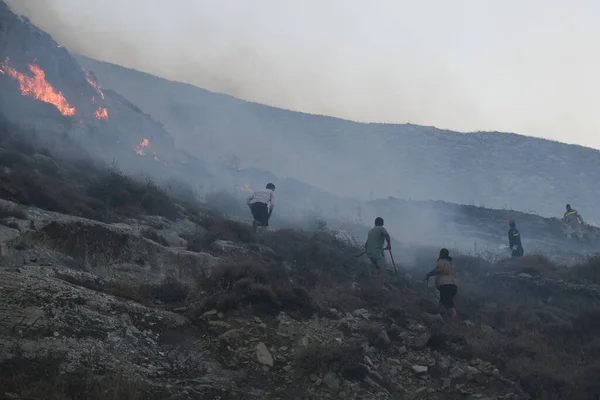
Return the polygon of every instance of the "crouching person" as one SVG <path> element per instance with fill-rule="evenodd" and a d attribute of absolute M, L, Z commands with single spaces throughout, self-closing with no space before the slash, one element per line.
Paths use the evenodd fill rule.
<path fill-rule="evenodd" d="M 442 248 L 440 251 L 438 261 L 437 259 L 436 267 L 426 275 L 425 282 L 428 283 L 428 281 L 431 276 L 435 276 L 435 283 L 440 295 L 440 305 L 445 309 L 447 319 L 454 320 L 457 316 L 454 306 L 454 298 L 457 293 L 457 285 L 455 267 L 452 262 L 448 249 Z"/>
<path fill-rule="evenodd" d="M 273 183 L 268 183 L 265 189 L 259 190 L 253 193 L 247 200 L 247 204 L 250 208 L 253 218 L 253 229 L 257 231 L 257 227 L 262 231 L 267 229 L 270 217 L 275 206 L 275 194 L 274 196 L 275 186 Z"/>

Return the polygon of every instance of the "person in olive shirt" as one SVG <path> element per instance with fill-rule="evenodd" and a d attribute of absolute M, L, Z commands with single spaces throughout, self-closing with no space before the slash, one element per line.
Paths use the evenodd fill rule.
<path fill-rule="evenodd" d="M 379 280 L 383 281 L 385 279 L 386 265 L 384 250 L 390 250 L 391 246 L 390 237 L 387 231 L 383 226 L 385 221 L 380 217 L 375 218 L 375 227 L 370 230 L 365 245 L 365 253 L 378 271 Z M 384 248 L 384 244 L 387 240 L 387 247 Z"/>

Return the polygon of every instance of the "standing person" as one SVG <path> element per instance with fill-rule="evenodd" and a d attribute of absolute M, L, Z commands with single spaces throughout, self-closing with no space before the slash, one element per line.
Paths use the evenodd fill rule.
<path fill-rule="evenodd" d="M 576 209 L 572 209 L 571 204 L 566 204 L 566 211 L 563 217 L 564 220 L 567 225 L 568 230 L 567 234 L 570 238 L 573 232 L 581 239 L 583 239 L 582 226 L 584 222 L 581 216 Z"/>
<path fill-rule="evenodd" d="M 457 285 L 455 267 L 449 254 L 449 250 L 443 247 L 440 251 L 438 261 L 437 259 L 436 267 L 425 276 L 425 283 L 428 283 L 428 281 L 431 276 L 435 276 L 435 283 L 440 295 L 440 303 L 445 309 L 450 320 L 454 320 L 456 317 L 456 311 L 454 307 L 454 298 L 457 293 Z"/>
<path fill-rule="evenodd" d="M 386 265 L 384 250 L 391 250 L 391 244 L 390 237 L 386 229 L 383 226 L 385 221 L 380 217 L 375 218 L 375 227 L 370 230 L 365 245 L 365 253 L 378 271 L 378 280 L 383 284 L 384 278 L 385 280 Z M 387 241 L 387 247 L 384 248 L 384 242 Z"/>
<path fill-rule="evenodd" d="M 275 187 L 274 183 L 268 183 L 265 189 L 257 190 L 246 200 L 253 216 L 253 229 L 260 227 L 262 231 L 268 227 L 268 222 L 275 205 L 275 199 L 274 195 Z"/>
<path fill-rule="evenodd" d="M 523 256 L 524 252 L 522 245 L 520 233 L 516 228 L 516 224 L 514 220 L 509 220 L 509 229 L 508 234 L 509 242 L 509 246 L 512 251 L 512 257 L 519 257 Z"/>

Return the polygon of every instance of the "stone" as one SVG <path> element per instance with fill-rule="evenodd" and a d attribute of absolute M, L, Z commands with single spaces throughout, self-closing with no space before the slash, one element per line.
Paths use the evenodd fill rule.
<path fill-rule="evenodd" d="M 428 367 L 426 366 L 417 365 L 413 365 L 412 368 L 413 372 L 417 373 L 418 374 L 423 374 L 427 373 L 428 369 Z"/>
<path fill-rule="evenodd" d="M 374 344 L 375 347 L 380 350 L 384 350 L 390 347 L 392 343 L 387 333 L 383 328 L 382 330 L 380 330 Z"/>
<path fill-rule="evenodd" d="M 311 381 L 316 382 L 319 378 L 316 374 L 312 373 L 314 374 L 310 374 L 309 377 Z"/>
<path fill-rule="evenodd" d="M 271 367 L 273 367 L 274 363 L 274 361 L 273 357 L 264 343 L 265 342 L 260 342 L 256 347 L 256 353 L 258 361 L 262 364 Z"/>
<path fill-rule="evenodd" d="M 327 388 L 333 392 L 338 392 L 340 389 L 340 379 L 336 376 L 338 375 L 334 373 L 330 371 L 331 372 L 327 372 L 323 378 L 323 383 Z"/>
<path fill-rule="evenodd" d="M 466 373 L 462 368 L 458 367 L 454 367 L 450 372 L 450 378 L 455 379 L 464 377 Z"/>
<path fill-rule="evenodd" d="M 346 379 L 354 381 L 361 381 L 365 379 L 368 375 L 371 369 L 366 365 L 362 363 L 356 363 L 348 366 L 345 366 L 342 370 L 342 376 Z"/>
<path fill-rule="evenodd" d="M 362 318 L 366 320 L 369 320 L 370 316 L 370 314 L 368 310 L 364 309 L 358 309 L 353 312 L 353 314 L 354 316 Z"/>
<path fill-rule="evenodd" d="M 415 338 L 412 342 L 412 347 L 419 349 L 426 347 L 426 346 L 428 342 L 431 337 L 431 335 L 429 332 L 425 332 L 421 334 L 415 337 Z"/>

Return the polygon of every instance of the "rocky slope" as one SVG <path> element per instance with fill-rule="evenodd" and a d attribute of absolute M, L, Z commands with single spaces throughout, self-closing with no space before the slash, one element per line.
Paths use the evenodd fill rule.
<path fill-rule="evenodd" d="M 506 208 L 552 216 L 561 212 L 569 201 L 592 220 L 600 222 L 600 214 L 596 206 L 595 176 L 600 166 L 600 152 L 587 148 L 505 133 L 460 133 L 413 125 L 371 124 L 356 123 L 323 116 L 311 115 L 251 103 L 184 84 L 169 81 L 133 70 L 78 56 L 78 61 L 86 68 L 94 71 L 102 85 L 116 89 L 167 126 L 179 144 L 196 156 L 217 157 L 237 155 L 244 165 L 257 167 L 301 180 L 337 193 L 345 197 L 394 197 L 421 200 L 441 200 L 462 204 L 472 204 L 494 208 Z M 268 143 L 270 157 L 264 157 L 264 147 Z M 208 145 L 212 150 L 210 156 L 204 151 Z"/>
<path fill-rule="evenodd" d="M 374 309 L 349 309 L 345 311 L 325 307 L 325 302 L 303 317 L 291 307 L 264 313 L 245 308 L 227 310 L 206 306 L 206 292 L 190 290 L 234 257 L 279 257 L 273 250 L 260 245 L 215 241 L 208 247 L 212 253 L 185 251 L 185 237 L 204 233 L 206 229 L 184 218 L 173 222 L 153 216 L 117 224 L 107 224 L 29 208 L 19 217 L 6 217 L 0 227 L 2 256 L 0 266 L 0 344 L 1 382 L 6 398 L 38 398 L 40 392 L 56 385 L 48 398 L 69 398 L 84 387 L 97 389 L 98 395 L 113 390 L 113 398 L 122 398 L 108 382 L 125 377 L 134 383 L 142 398 L 194 399 L 199 398 L 299 398 L 443 398 L 518 399 L 520 391 L 491 364 L 477 359 L 466 359 L 427 347 L 433 324 L 403 314 L 385 315 Z M 13 204 L 2 202 L 3 209 L 16 209 Z M 31 379 L 39 379 L 38 384 L 30 385 Z M 164 242 L 159 244 L 145 236 Z"/>
<path fill-rule="evenodd" d="M 162 126 L 121 95 L 111 90 L 103 90 L 92 73 L 83 69 L 64 47 L 54 41 L 49 35 L 32 24 L 25 18 L 12 13 L 4 2 L 0 0 L 0 115 L 16 124 L 30 126 L 38 133 L 40 142 L 55 143 L 67 134 L 91 152 L 94 158 L 110 162 L 118 161 L 122 168 L 130 172 L 143 170 L 155 177 L 178 175 L 192 180 L 207 174 L 206 167 L 197 159 L 175 148 L 174 140 Z"/>
<path fill-rule="evenodd" d="M 482 350 L 481 343 L 496 342 L 520 346 L 519 326 L 515 316 L 507 327 L 496 314 L 510 312 L 514 299 L 519 297 L 521 311 L 532 306 L 527 322 L 564 330 L 571 323 L 570 340 L 579 335 L 577 318 L 570 315 L 573 309 L 584 310 L 600 304 L 600 289 L 588 282 L 569 279 L 545 260 L 528 258 L 496 266 L 460 256 L 455 261 L 459 267 L 461 324 L 448 326 L 434 308 L 436 292 L 399 275 L 391 276 L 386 291 L 377 290 L 362 274 L 367 266 L 353 255 L 352 245 L 325 233 L 284 230 L 256 238 L 246 225 L 204 215 L 184 213 L 177 219 L 143 216 L 109 224 L 1 201 L 0 208 L 0 344 L 0 393 L 11 399 L 129 398 L 184 399 L 216 398 L 227 399 L 339 398 L 374 399 L 465 399 L 587 398 L 567 385 L 565 397 L 550 397 L 554 380 L 532 381 L 530 375 L 515 370 L 497 350 Z M 430 262 L 429 258 L 414 265 L 414 279 L 418 281 Z"/>

